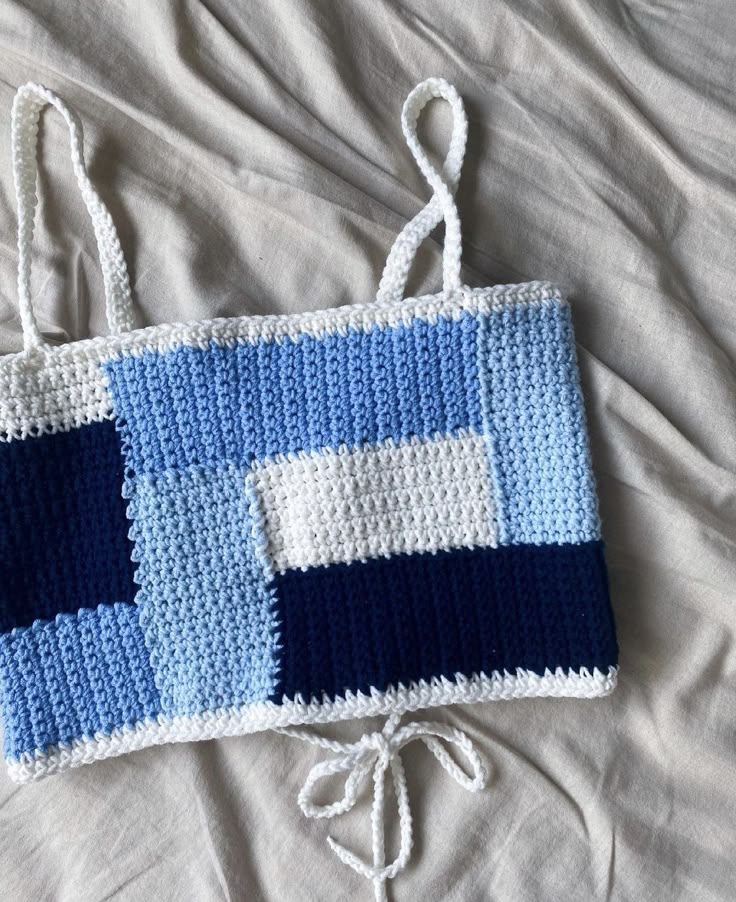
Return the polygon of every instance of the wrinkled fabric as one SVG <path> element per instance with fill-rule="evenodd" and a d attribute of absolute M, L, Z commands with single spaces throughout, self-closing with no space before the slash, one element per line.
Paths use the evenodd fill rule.
<path fill-rule="evenodd" d="M 10 164 L 10 109 L 16 86 L 34 79 L 59 92 L 83 117 L 91 175 L 115 218 L 130 267 L 139 325 L 251 313 L 303 311 L 372 299 L 393 238 L 428 197 L 404 142 L 398 118 L 405 95 L 421 78 L 442 74 L 464 95 L 470 121 L 469 146 L 457 199 L 463 223 L 466 282 L 480 285 L 550 278 L 571 294 L 621 651 L 620 688 L 606 700 L 526 700 L 438 710 L 437 718 L 466 730 L 493 766 L 488 790 L 475 796 L 461 790 L 422 748 L 406 749 L 405 762 L 416 827 L 413 863 L 390 887 L 393 899 L 516 902 L 544 900 L 733 900 L 736 886 L 736 299 L 736 20 L 730 0 L 608 3 L 463 0 L 231 3 L 224 0 L 178 3 L 0 2 L 0 351 L 21 348 L 16 289 L 15 203 Z M 152 748 L 20 788 L 0 774 L 0 883 L 5 900 L 274 900 L 369 899 L 372 888 L 335 859 L 324 840 L 329 833 L 364 856 L 370 847 L 369 799 L 335 822 L 305 820 L 295 804 L 299 786 L 322 753 L 278 734 Z M 66 132 L 60 118 L 46 112 L 42 125 L 41 211 L 34 247 L 33 291 L 40 327 L 54 341 L 68 341 L 105 333 L 104 306 L 93 235 L 72 176 Z M 435 290 L 441 277 L 440 229 L 420 252 L 409 287 L 415 292 Z M 441 157 L 449 132 L 448 112 L 436 104 L 420 132 Z M 323 730 L 344 740 L 381 725 L 372 720 Z"/>

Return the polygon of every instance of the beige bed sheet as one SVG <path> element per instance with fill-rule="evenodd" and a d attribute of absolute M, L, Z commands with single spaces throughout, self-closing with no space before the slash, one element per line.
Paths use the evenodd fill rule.
<path fill-rule="evenodd" d="M 619 689 L 605 701 L 521 701 L 439 710 L 438 717 L 468 730 L 493 765 L 490 787 L 479 796 L 465 793 L 415 744 L 404 753 L 417 832 L 413 863 L 391 888 L 394 901 L 682 900 L 728 902 L 736 899 L 736 313 L 736 17 L 732 0 L 609 3 L 466 0 L 311 2 L 0 1 L 0 350 L 20 348 L 15 281 L 15 204 L 9 157 L 9 114 L 15 87 L 32 78 L 56 89 L 83 114 L 92 176 L 116 219 L 131 271 L 140 324 L 237 314 L 309 310 L 372 298 L 392 238 L 428 196 L 400 135 L 399 110 L 410 87 L 429 74 L 445 75 L 465 97 L 470 120 L 469 148 L 459 194 L 468 282 L 485 285 L 546 277 L 571 292 L 622 654 Z M 371 886 L 337 861 L 324 842 L 328 832 L 367 855 L 369 847 L 369 801 L 335 822 L 304 820 L 295 794 L 320 752 L 275 734 L 145 750 L 19 789 L 0 774 L 0 898 L 9 902 L 370 899 Z M 36 308 L 44 331 L 62 342 L 104 332 L 104 308 L 91 230 L 74 187 L 61 120 L 47 114 L 43 125 L 42 223 L 34 248 Z M 436 237 L 423 251 L 412 280 L 417 291 L 438 286 L 441 249 Z M 427 135 L 440 150 L 448 118 L 435 109 Z M 364 725 L 346 725 L 330 734 L 356 737 Z"/>

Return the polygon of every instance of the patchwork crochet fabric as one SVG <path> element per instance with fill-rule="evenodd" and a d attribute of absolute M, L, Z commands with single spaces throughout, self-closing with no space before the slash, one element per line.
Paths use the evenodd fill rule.
<path fill-rule="evenodd" d="M 544 282 L 472 290 L 460 284 L 460 230 L 454 198 L 467 135 L 462 103 L 446 83 L 431 79 L 413 93 L 403 118 L 409 144 L 435 195 L 401 234 L 388 260 L 377 303 L 293 316 L 247 317 L 129 331 L 129 290 L 115 230 L 84 172 L 79 123 L 57 97 L 35 85 L 20 90 L 14 111 L 14 155 L 19 172 L 20 294 L 26 349 L 0 361 L 0 662 L 5 757 L 13 777 L 21 781 L 155 743 L 209 737 L 465 702 L 533 696 L 599 696 L 615 685 L 617 653 L 569 308 L 557 289 Z M 41 107 L 49 101 L 61 110 L 72 130 L 75 166 L 96 230 L 106 282 L 111 335 L 54 348 L 44 344 L 30 305 L 28 245 L 32 233 L 35 174 L 28 161 Z M 416 247 L 444 216 L 446 227 L 443 292 L 415 300 L 402 297 Z M 442 173 L 432 167 L 415 138 L 416 115 L 431 96 L 448 98 L 455 112 L 455 131 Z"/>

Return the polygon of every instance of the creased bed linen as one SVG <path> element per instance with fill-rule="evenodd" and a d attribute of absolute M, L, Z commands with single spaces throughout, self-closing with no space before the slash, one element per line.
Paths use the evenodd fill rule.
<path fill-rule="evenodd" d="M 424 203 L 428 194 L 405 147 L 398 120 L 404 96 L 423 77 L 442 74 L 464 95 L 470 121 L 469 145 L 458 197 L 463 222 L 466 282 L 485 285 L 545 278 L 571 293 L 621 652 L 619 687 L 609 699 L 520 701 L 442 710 L 439 717 L 469 732 L 493 765 L 489 790 L 471 797 L 446 778 L 426 750 L 411 748 L 404 754 L 416 825 L 413 863 L 391 888 L 394 899 L 517 902 L 544 900 L 733 900 L 736 896 L 736 352 L 736 20 L 730 0 L 608 3 L 463 0 L 230 3 L 63 2 L 0 2 L 0 351 L 21 348 L 16 289 L 15 204 L 10 165 L 9 114 L 16 86 L 40 80 L 63 95 L 83 116 L 92 177 L 116 220 L 131 272 L 139 325 L 216 316 L 301 311 L 372 299 L 393 236 Z M 306 821 L 295 806 L 298 789 L 320 753 L 273 734 L 151 749 L 19 789 L 0 774 L 0 895 L 6 900 L 302 900 L 364 898 L 370 888 L 335 859 L 324 841 L 328 833 L 365 854 L 369 845 L 367 799 L 339 821 Z M 62 342 L 104 332 L 104 303 L 90 224 L 76 192 L 61 120 L 44 116 L 40 216 L 34 248 L 34 298 L 41 329 Z M 440 281 L 441 231 L 421 252 L 409 286 L 416 292 L 434 290 Z M 441 156 L 450 125 L 441 108 L 430 116 L 424 135 Z M 363 724 L 332 728 L 339 738 L 358 737 Z"/>

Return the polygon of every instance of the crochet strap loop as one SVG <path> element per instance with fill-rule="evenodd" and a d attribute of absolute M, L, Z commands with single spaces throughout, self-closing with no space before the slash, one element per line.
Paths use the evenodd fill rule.
<path fill-rule="evenodd" d="M 37 200 L 36 188 L 37 170 L 36 147 L 41 109 L 48 104 L 53 105 L 63 117 L 69 129 L 72 164 L 82 196 L 93 224 L 104 281 L 108 326 L 113 335 L 133 328 L 132 304 L 127 268 L 116 230 L 109 212 L 89 179 L 83 153 L 83 129 L 80 119 L 56 94 L 39 84 L 29 83 L 18 89 L 13 103 L 11 121 L 12 147 L 12 166 L 18 206 L 18 296 L 26 351 L 45 346 L 32 307 L 30 280 L 31 274 L 31 249 Z"/>
<path fill-rule="evenodd" d="M 454 198 L 458 186 L 467 140 L 467 119 L 462 99 L 454 87 L 443 78 L 429 78 L 415 87 L 408 96 L 403 107 L 401 122 L 406 141 L 419 168 L 434 193 L 430 201 L 402 230 L 389 253 L 377 294 L 378 302 L 400 301 L 403 297 L 410 268 L 420 245 L 444 217 L 446 229 L 443 257 L 443 291 L 449 292 L 460 288 L 461 246 L 461 226 Z M 416 129 L 419 116 L 429 100 L 440 97 L 450 104 L 453 116 L 453 129 L 447 156 L 440 173 L 433 165 L 418 138 Z"/>

